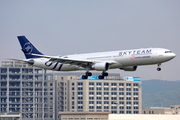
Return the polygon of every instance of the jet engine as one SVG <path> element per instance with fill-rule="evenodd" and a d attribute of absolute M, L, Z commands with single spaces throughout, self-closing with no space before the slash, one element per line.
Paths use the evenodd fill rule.
<path fill-rule="evenodd" d="M 98 71 L 107 71 L 109 68 L 109 63 L 105 62 L 100 62 L 102 63 L 96 63 L 91 67 L 94 69 Z"/>
<path fill-rule="evenodd" d="M 129 71 L 136 71 L 137 67 L 138 66 L 127 66 L 119 69 L 122 69 L 120 70 Z"/>

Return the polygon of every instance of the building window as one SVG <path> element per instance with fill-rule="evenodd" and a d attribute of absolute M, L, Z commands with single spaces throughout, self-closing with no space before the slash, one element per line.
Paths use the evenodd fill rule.
<path fill-rule="evenodd" d="M 78 95 L 83 95 L 83 92 L 78 92 Z"/>
<path fill-rule="evenodd" d="M 104 97 L 104 100 L 109 100 L 109 97 Z"/>
<path fill-rule="evenodd" d="M 78 87 L 78 90 L 83 90 L 83 87 Z"/>
<path fill-rule="evenodd" d="M 109 86 L 109 83 L 104 83 L 104 86 Z"/>
<path fill-rule="evenodd" d="M 134 114 L 139 114 L 139 111 L 134 111 Z"/>
<path fill-rule="evenodd" d="M 96 109 L 101 109 L 101 106 L 96 106 Z"/>
<path fill-rule="evenodd" d="M 124 100 L 124 97 L 119 97 L 119 100 Z"/>
<path fill-rule="evenodd" d="M 124 106 L 120 106 L 119 109 L 124 109 Z"/>
<path fill-rule="evenodd" d="M 104 92 L 104 95 L 109 95 L 109 92 Z"/>
<path fill-rule="evenodd" d="M 117 86 L 117 83 L 111 83 L 111 86 Z"/>
<path fill-rule="evenodd" d="M 89 104 L 94 104 L 94 101 L 89 101 Z"/>
<path fill-rule="evenodd" d="M 104 109 L 109 109 L 109 106 L 104 106 Z"/>
<path fill-rule="evenodd" d="M 117 92 L 111 92 L 111 95 L 117 95 Z"/>
<path fill-rule="evenodd" d="M 89 82 L 89 85 L 94 85 L 94 82 Z"/>
<path fill-rule="evenodd" d="M 124 83 L 119 83 L 119 86 L 124 86 Z"/>
<path fill-rule="evenodd" d="M 109 90 L 109 88 L 107 87 L 105 87 L 104 90 Z"/>
<path fill-rule="evenodd" d="M 134 102 L 134 105 L 138 105 L 138 102 Z"/>
<path fill-rule="evenodd" d="M 131 109 L 131 106 L 126 106 L 126 109 Z"/>
<path fill-rule="evenodd" d="M 131 88 L 126 88 L 126 91 L 131 91 Z"/>
<path fill-rule="evenodd" d="M 83 97 L 78 97 L 78 101 L 79 100 L 83 99 Z"/>
<path fill-rule="evenodd" d="M 83 109 L 83 106 L 78 106 L 78 109 Z"/>
<path fill-rule="evenodd" d="M 124 92 L 119 92 L 119 95 L 124 95 Z"/>
<path fill-rule="evenodd" d="M 131 111 L 127 111 L 127 114 L 131 114 Z"/>
<path fill-rule="evenodd" d="M 94 87 L 89 87 L 89 90 L 94 90 Z"/>
<path fill-rule="evenodd" d="M 117 111 L 112 111 L 112 113 L 117 113 Z"/>
<path fill-rule="evenodd" d="M 97 87 L 96 90 L 101 90 L 101 87 Z"/>
<path fill-rule="evenodd" d="M 138 88 L 135 88 L 132 90 L 137 91 L 138 91 Z"/>
<path fill-rule="evenodd" d="M 72 90 L 74 90 L 74 87 L 72 87 Z"/>
<path fill-rule="evenodd" d="M 78 82 L 78 85 L 83 85 L 83 82 Z"/>
<path fill-rule="evenodd" d="M 133 86 L 139 86 L 139 84 L 138 83 L 134 83 Z"/>
<path fill-rule="evenodd" d="M 134 100 L 138 100 L 138 97 L 134 97 Z"/>
<path fill-rule="evenodd" d="M 83 104 L 83 101 L 79 101 L 76 103 L 80 104 Z"/>
<path fill-rule="evenodd" d="M 96 104 L 102 104 L 102 102 L 100 101 L 96 101 Z"/>
<path fill-rule="evenodd" d="M 138 106 L 134 106 L 134 109 L 139 109 Z"/>
<path fill-rule="evenodd" d="M 94 92 L 89 92 L 89 95 L 94 95 Z"/>
<path fill-rule="evenodd" d="M 126 83 L 126 86 L 131 86 L 131 83 Z"/>
<path fill-rule="evenodd" d="M 119 88 L 119 91 L 124 91 L 124 88 Z"/>
<path fill-rule="evenodd" d="M 109 104 L 109 101 L 104 101 L 104 104 Z"/>
<path fill-rule="evenodd" d="M 128 104 L 128 105 L 132 103 L 129 101 L 125 103 Z"/>
<path fill-rule="evenodd" d="M 111 109 L 117 109 L 117 107 L 115 106 L 111 106 Z"/>
<path fill-rule="evenodd" d="M 94 109 L 94 106 L 89 106 L 89 109 Z"/>
<path fill-rule="evenodd" d="M 96 83 L 97 86 L 101 86 L 102 84 L 99 82 Z"/>
<path fill-rule="evenodd" d="M 103 93 L 99 92 L 96 92 L 97 95 L 101 95 Z"/>
<path fill-rule="evenodd" d="M 131 100 L 131 97 L 126 97 L 126 100 Z"/>
<path fill-rule="evenodd" d="M 124 104 L 124 101 L 120 101 L 119 104 Z"/>
<path fill-rule="evenodd" d="M 72 86 L 74 86 L 74 83 L 72 83 Z"/>
<path fill-rule="evenodd" d="M 118 89 L 116 88 L 111 88 L 112 91 L 116 91 Z"/>
<path fill-rule="evenodd" d="M 138 92 L 134 92 L 134 95 L 138 95 Z"/>
<path fill-rule="evenodd" d="M 111 104 L 118 104 L 117 101 L 111 101 Z"/>
<path fill-rule="evenodd" d="M 115 97 L 111 97 L 111 100 L 117 100 L 117 98 Z"/>
<path fill-rule="evenodd" d="M 90 100 L 93 100 L 95 98 L 93 97 L 89 97 Z"/>
<path fill-rule="evenodd" d="M 126 95 L 131 95 L 131 92 L 127 92 Z"/>
<path fill-rule="evenodd" d="M 124 111 L 121 111 L 118 113 L 123 114 L 124 114 Z"/>
<path fill-rule="evenodd" d="M 98 97 L 95 99 L 100 100 L 101 100 L 101 97 Z"/>

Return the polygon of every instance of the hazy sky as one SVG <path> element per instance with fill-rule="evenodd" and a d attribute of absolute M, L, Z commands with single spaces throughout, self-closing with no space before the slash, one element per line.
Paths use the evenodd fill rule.
<path fill-rule="evenodd" d="M 0 0 L 0 61 L 8 60 L 5 58 L 25 58 L 22 52 L 16 36 L 25 35 L 42 53 L 50 55 L 62 55 L 78 53 L 83 53 L 107 51 L 120 50 L 139 48 L 154 47 L 168 48 L 169 49 L 176 53 L 176 58 L 166 63 L 162 64 L 162 72 L 156 72 L 157 65 L 147 66 L 141 66 L 134 72 L 125 72 L 121 70 L 109 70 L 109 72 L 114 72 L 119 73 L 123 76 L 136 76 L 141 77 L 142 80 L 154 79 L 171 80 L 180 80 L 179 76 L 180 66 L 179 62 L 180 58 L 180 0 L 62 0 L 11 0 Z"/>

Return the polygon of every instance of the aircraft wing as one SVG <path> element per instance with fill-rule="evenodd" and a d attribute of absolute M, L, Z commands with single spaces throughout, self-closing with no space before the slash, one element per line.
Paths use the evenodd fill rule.
<path fill-rule="evenodd" d="M 59 62 L 65 64 L 77 65 L 82 67 L 86 67 L 88 63 L 89 64 L 92 64 L 100 62 L 101 62 L 103 61 L 90 60 L 82 59 L 84 60 L 80 59 L 68 58 L 61 57 L 51 56 L 44 55 L 34 54 L 28 54 L 30 55 L 44 58 L 48 58 L 49 60 L 50 61 L 55 62 Z M 110 64 L 117 63 L 114 61 L 104 61 L 107 62 Z"/>

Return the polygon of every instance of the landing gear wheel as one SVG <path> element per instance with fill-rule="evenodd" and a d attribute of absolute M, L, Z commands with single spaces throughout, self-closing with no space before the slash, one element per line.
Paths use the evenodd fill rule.
<path fill-rule="evenodd" d="M 161 71 L 161 68 L 157 68 L 157 71 Z"/>
<path fill-rule="evenodd" d="M 86 72 L 86 74 L 85 72 L 86 76 L 92 76 L 92 73 L 90 72 Z"/>
<path fill-rule="evenodd" d="M 97 77 L 100 79 L 104 79 L 104 76 L 100 75 Z"/>
<path fill-rule="evenodd" d="M 82 75 L 82 79 L 87 79 L 89 77 L 86 75 Z"/>
<path fill-rule="evenodd" d="M 108 76 L 108 73 L 106 72 L 102 72 L 102 76 Z"/>
<path fill-rule="evenodd" d="M 157 71 L 161 71 L 161 63 L 157 64 L 158 66 Z"/>

